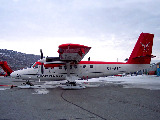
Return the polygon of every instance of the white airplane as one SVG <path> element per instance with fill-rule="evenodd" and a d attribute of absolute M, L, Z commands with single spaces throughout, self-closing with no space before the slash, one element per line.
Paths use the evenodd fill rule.
<path fill-rule="evenodd" d="M 11 77 L 26 80 L 26 83 L 31 85 L 29 81 L 29 80 L 46 81 L 68 80 L 67 84 L 68 88 L 73 88 L 73 86 L 77 87 L 78 86 L 75 81 L 76 80 L 81 79 L 85 79 L 102 77 L 119 74 L 133 72 L 144 69 L 149 68 L 151 59 L 152 58 L 156 56 L 151 55 L 153 42 L 154 34 L 146 33 L 141 33 L 133 50 L 127 62 L 114 62 L 92 61 L 81 61 L 91 48 L 91 47 L 86 46 L 77 44 L 64 44 L 60 45 L 58 50 L 59 56 L 60 57 L 49 57 L 43 58 L 43 54 L 41 49 L 41 59 L 37 62 L 34 63 L 31 68 L 15 71 L 11 73 Z"/>

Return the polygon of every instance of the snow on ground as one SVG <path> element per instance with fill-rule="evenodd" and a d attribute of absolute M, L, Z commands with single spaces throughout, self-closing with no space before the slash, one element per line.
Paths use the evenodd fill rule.
<path fill-rule="evenodd" d="M 137 76 L 130 76 L 118 77 L 112 76 L 106 77 L 94 78 L 86 80 L 76 80 L 77 83 L 83 85 L 81 86 L 90 87 L 94 87 L 105 86 L 110 85 L 108 86 L 117 85 L 122 85 L 124 89 L 125 88 L 140 88 L 152 90 L 160 90 L 160 77 L 148 75 L 139 75 Z M 65 85 L 63 84 L 67 82 L 66 80 L 62 81 L 45 81 L 40 84 L 41 83 L 34 82 L 38 85 L 30 86 L 19 86 L 17 87 L 26 89 L 28 88 L 32 88 L 34 89 L 34 93 L 31 94 L 48 94 L 49 92 L 48 88 L 53 88 L 62 87 Z M 6 90 L 11 88 L 5 87 L 0 87 L 0 90 Z"/>
<path fill-rule="evenodd" d="M 89 83 L 94 82 L 103 82 L 104 84 L 108 84 L 106 83 L 111 84 L 111 83 L 114 84 L 118 84 L 123 85 L 124 88 L 140 88 L 154 90 L 160 90 L 160 77 L 148 75 L 140 75 L 136 76 L 132 76 L 118 77 L 113 76 L 107 77 L 96 78 L 90 79 L 87 81 L 85 81 Z"/>
<path fill-rule="evenodd" d="M 76 80 L 76 82 L 81 84 L 82 85 L 86 87 L 98 87 L 104 85 L 109 85 L 116 84 L 116 85 L 118 84 L 123 86 L 123 88 L 140 88 L 152 90 L 160 90 L 160 77 L 148 75 L 139 75 L 137 76 L 130 76 L 118 77 L 112 76 L 106 77 L 94 78 L 86 80 Z M 60 86 L 64 86 L 59 83 L 65 83 L 66 81 L 66 80 L 64 81 L 46 81 L 42 86 L 45 88 L 54 88 Z"/>

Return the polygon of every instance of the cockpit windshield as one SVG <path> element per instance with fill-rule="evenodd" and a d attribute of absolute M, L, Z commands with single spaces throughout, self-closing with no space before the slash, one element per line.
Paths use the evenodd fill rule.
<path fill-rule="evenodd" d="M 36 61 L 31 67 L 36 68 L 38 68 L 38 64 L 39 65 Z"/>

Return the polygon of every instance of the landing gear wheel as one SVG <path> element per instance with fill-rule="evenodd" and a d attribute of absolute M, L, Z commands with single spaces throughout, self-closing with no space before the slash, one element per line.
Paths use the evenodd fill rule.
<path fill-rule="evenodd" d="M 28 79 L 25 84 L 24 82 L 23 84 L 27 85 L 34 86 Z"/>
<path fill-rule="evenodd" d="M 68 82 L 70 81 L 66 82 L 66 85 L 65 83 L 66 86 L 62 86 L 62 89 L 84 89 L 85 87 L 86 86 L 77 85 L 76 82 Z"/>
<path fill-rule="evenodd" d="M 69 82 L 69 85 L 73 86 L 77 86 L 76 82 Z"/>

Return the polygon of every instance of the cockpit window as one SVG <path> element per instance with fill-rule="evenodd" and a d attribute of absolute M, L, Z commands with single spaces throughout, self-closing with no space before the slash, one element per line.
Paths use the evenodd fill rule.
<path fill-rule="evenodd" d="M 34 67 L 34 68 L 38 68 L 38 64 L 37 63 Z"/>
<path fill-rule="evenodd" d="M 38 68 L 38 64 L 35 63 L 31 66 L 34 68 Z"/>
<path fill-rule="evenodd" d="M 33 67 L 37 64 L 35 62 L 31 67 Z"/>

